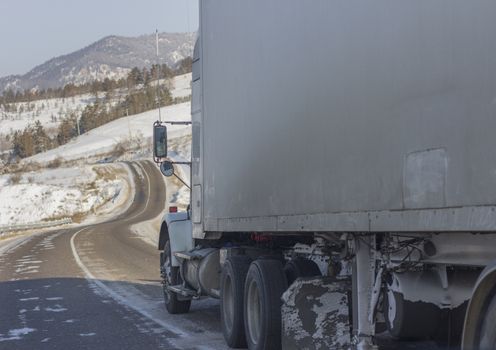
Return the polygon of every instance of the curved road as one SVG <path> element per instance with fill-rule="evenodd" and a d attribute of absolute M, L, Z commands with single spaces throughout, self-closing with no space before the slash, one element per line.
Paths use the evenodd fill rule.
<path fill-rule="evenodd" d="M 73 229 L 65 229 L 36 234 L 7 249 L 0 256 L 0 349 L 217 349 L 226 348 L 220 329 L 218 303 L 209 299 L 193 302 L 191 313 L 184 315 L 168 315 L 163 305 L 158 265 L 159 253 L 156 248 L 145 242 L 130 230 L 131 226 L 156 217 L 165 209 L 165 186 L 161 175 L 153 163 L 145 161 L 129 165 L 135 176 L 136 188 L 134 201 L 125 213 L 107 222 Z"/>

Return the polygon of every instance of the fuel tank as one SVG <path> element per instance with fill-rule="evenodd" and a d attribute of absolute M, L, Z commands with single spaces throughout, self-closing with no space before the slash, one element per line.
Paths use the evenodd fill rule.
<path fill-rule="evenodd" d="M 210 296 L 215 298 L 219 298 L 219 290 L 221 266 L 220 263 L 220 253 L 219 249 L 213 248 L 206 248 L 193 251 L 192 258 L 188 260 L 184 260 L 181 267 L 183 278 L 189 286 L 200 294 Z"/>

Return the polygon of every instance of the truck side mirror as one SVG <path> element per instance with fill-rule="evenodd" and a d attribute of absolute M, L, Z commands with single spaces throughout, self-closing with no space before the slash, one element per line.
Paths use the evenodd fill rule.
<path fill-rule="evenodd" d="M 153 152 L 155 161 L 160 161 L 161 158 L 167 158 L 167 127 L 163 125 L 156 124 L 154 125 L 153 140 Z"/>
<path fill-rule="evenodd" d="M 168 161 L 165 161 L 160 164 L 160 169 L 163 175 L 167 177 L 174 175 L 174 168 L 172 162 Z"/>

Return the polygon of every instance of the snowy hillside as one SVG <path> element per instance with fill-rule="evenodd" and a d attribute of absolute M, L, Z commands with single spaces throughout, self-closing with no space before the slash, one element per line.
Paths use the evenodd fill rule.
<path fill-rule="evenodd" d="M 125 142 L 129 142 L 133 139 L 139 138 L 142 142 L 146 142 L 152 135 L 152 128 L 153 124 L 159 117 L 159 111 L 156 109 L 147 112 L 118 119 L 95 129 L 91 130 L 68 143 L 62 146 L 34 156 L 24 160 L 24 162 L 36 162 L 45 163 L 60 157 L 65 160 L 73 160 L 110 152 L 118 143 Z M 191 119 L 191 106 L 190 102 L 186 102 L 180 104 L 168 106 L 161 109 L 162 120 L 174 120 L 183 121 Z M 174 79 L 173 86 L 171 92 L 174 97 L 191 96 L 191 74 L 185 74 Z M 169 126 L 169 140 L 190 134 L 191 130 L 189 126 Z"/>
<path fill-rule="evenodd" d="M 24 75 L 7 76 L 0 79 L 0 92 L 7 89 L 18 90 L 23 90 L 35 88 L 49 88 L 62 87 L 69 83 L 81 84 L 97 80 L 122 78 L 134 67 L 143 68 L 157 62 L 155 46 L 155 34 L 136 37 L 108 36 L 78 51 L 52 59 L 36 67 Z M 196 33 L 161 33 L 159 43 L 160 63 L 164 63 L 173 68 L 183 59 L 192 55 Z"/>
<path fill-rule="evenodd" d="M 29 103 L 27 102 L 13 104 L 13 108 L 18 111 L 7 112 L 0 107 L 0 134 L 8 134 L 18 130 L 23 130 L 29 124 L 33 125 L 38 119 L 46 129 L 55 128 L 59 125 L 60 120 L 71 113 L 75 113 L 79 116 L 86 106 L 94 102 L 94 96 L 88 94 L 63 99 L 59 98 L 47 99 L 34 101 Z"/>
<path fill-rule="evenodd" d="M 173 84 L 173 88 L 171 92 L 173 98 L 179 98 L 184 97 L 191 96 L 191 85 L 192 73 L 181 75 L 174 78 Z"/>
<path fill-rule="evenodd" d="M 33 162 L 46 163 L 57 158 L 62 158 L 65 160 L 73 160 L 107 153 L 111 151 L 118 143 L 131 141 L 132 138 L 141 138 L 143 142 L 152 136 L 153 124 L 159 117 L 158 109 L 140 114 L 118 119 L 86 133 L 64 145 L 49 151 L 24 159 L 23 162 Z M 163 120 L 190 120 L 190 102 L 170 106 L 161 109 Z M 190 133 L 190 127 L 180 126 L 171 126 L 169 129 L 169 138 L 179 137 L 184 135 Z"/>
<path fill-rule="evenodd" d="M 86 106 L 94 102 L 94 96 L 88 94 L 63 99 L 58 98 L 34 101 L 30 103 L 17 103 L 12 106 L 18 112 L 10 112 L 4 111 L 0 105 L 0 138 L 17 130 L 22 130 L 29 124 L 33 125 L 38 119 L 46 130 L 55 129 L 59 124 L 61 119 L 69 114 L 73 113 L 79 117 Z M 171 93 L 173 98 L 180 97 L 186 97 L 191 95 L 191 73 L 175 77 L 171 83 Z M 120 96 L 115 96 L 116 101 Z M 132 120 L 137 118 L 130 117 Z"/>
<path fill-rule="evenodd" d="M 8 174 L 0 176 L 0 225 L 24 224 L 67 217 L 86 220 L 92 216 L 100 216 L 124 205 L 129 196 L 131 180 L 122 163 L 100 164 L 94 163 L 108 163 L 118 159 L 109 159 L 108 154 L 119 144 L 139 141 L 141 151 L 135 159 L 151 159 L 150 145 L 154 122 L 158 119 L 159 113 L 158 109 L 119 119 L 94 129 L 55 149 L 24 159 L 22 164 L 39 167 L 39 170 L 17 174 Z M 191 126 L 168 126 L 168 133 L 170 156 L 175 159 L 190 159 Z M 179 121 L 190 121 L 190 101 L 161 109 L 162 120 Z M 172 177 L 168 182 L 169 202 L 182 207 L 186 206 L 189 200 L 189 190 Z M 191 92 L 190 84 L 191 74 L 176 78 L 172 92 L 175 97 L 189 96 Z M 72 162 L 59 169 L 43 169 L 43 167 L 55 159 Z M 176 167 L 178 173 L 184 180 L 189 178 L 186 167 Z M 125 159 L 130 155 L 124 152 L 119 159 Z"/>

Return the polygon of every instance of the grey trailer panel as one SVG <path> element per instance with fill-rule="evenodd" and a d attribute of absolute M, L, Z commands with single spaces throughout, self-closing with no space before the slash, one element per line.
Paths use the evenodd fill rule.
<path fill-rule="evenodd" d="M 382 212 L 496 205 L 496 140 L 493 135 L 496 125 L 496 2 L 487 0 L 392 1 L 276 0 L 202 0 L 201 12 L 203 115 L 203 218 L 206 231 L 228 230 L 237 231 L 246 230 L 249 221 L 258 222 L 260 227 L 276 227 L 283 223 L 284 230 L 293 231 L 301 230 L 297 220 L 285 220 L 294 216 L 320 217 L 321 222 L 337 223 L 337 230 L 346 230 L 347 226 L 372 228 L 369 216 L 375 211 Z M 401 225 L 401 220 L 387 222 L 387 215 L 376 222 L 376 227 L 391 229 L 416 226 L 411 223 Z M 495 215 L 485 219 L 483 227 L 496 230 Z M 424 222 L 421 227 L 429 231 L 429 225 Z"/>

